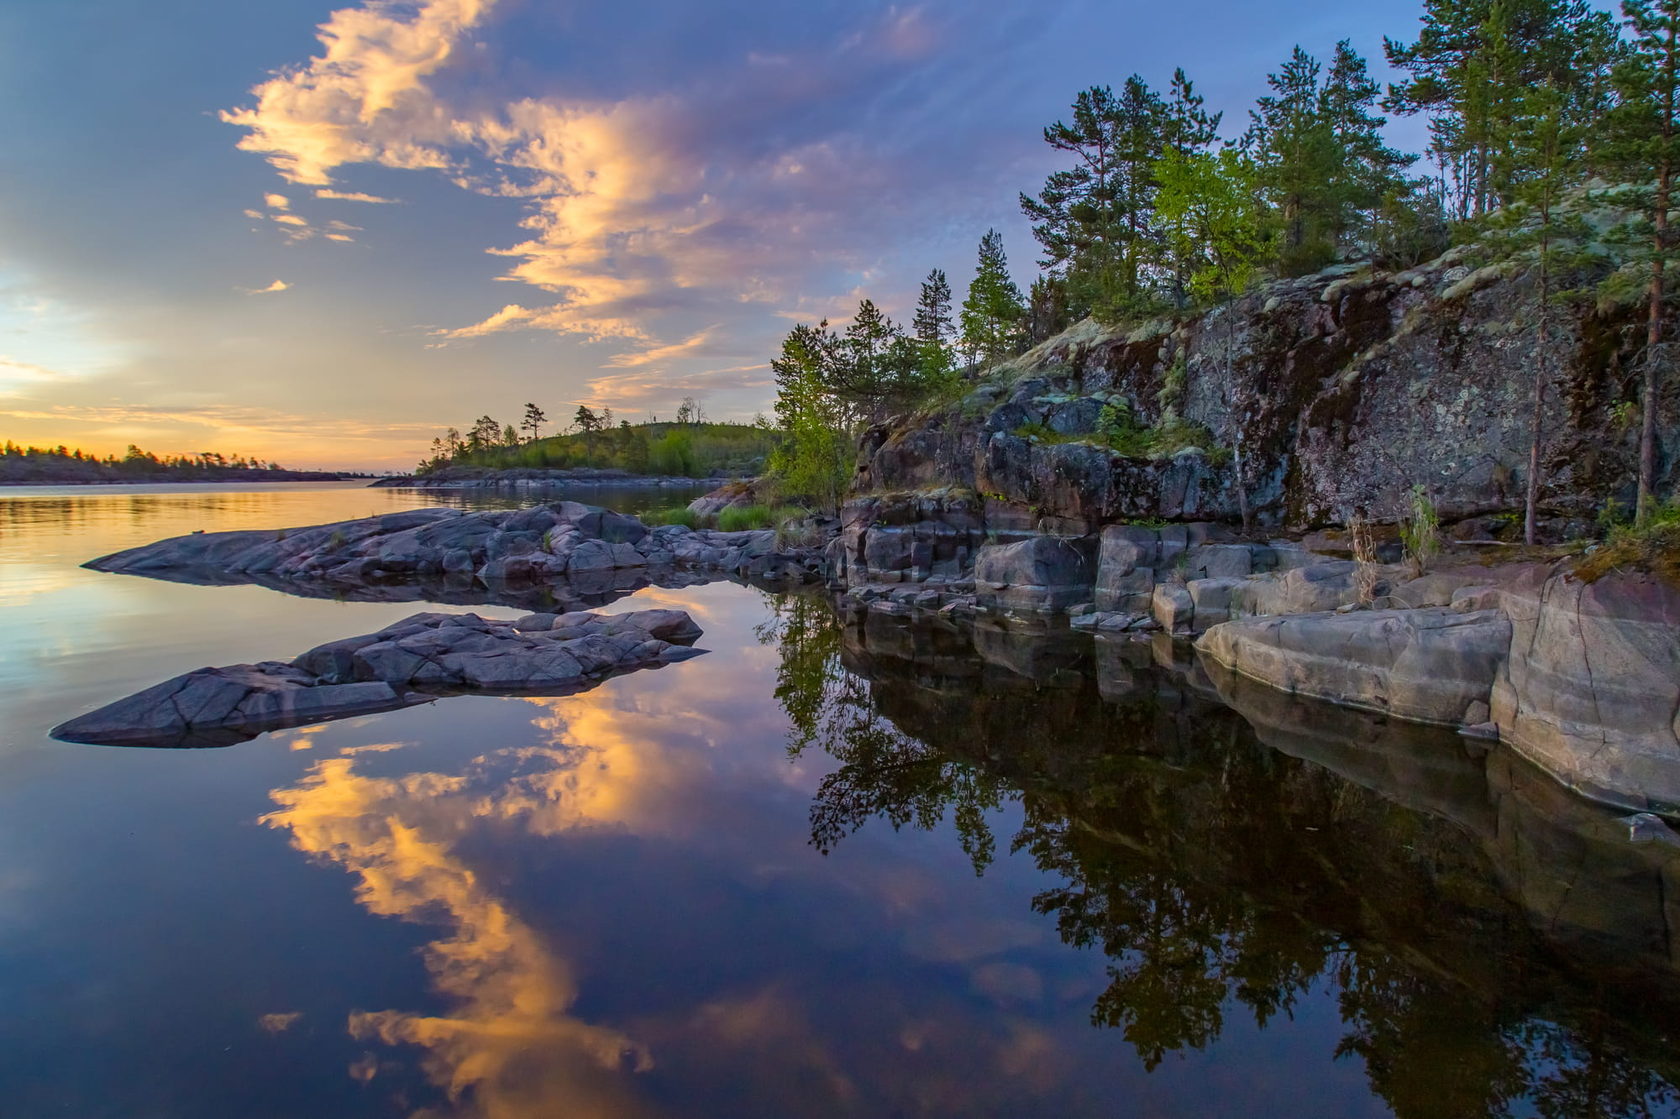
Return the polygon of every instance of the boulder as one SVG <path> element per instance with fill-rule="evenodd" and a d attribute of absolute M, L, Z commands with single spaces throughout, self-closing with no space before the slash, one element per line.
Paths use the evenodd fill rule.
<path fill-rule="evenodd" d="M 1587 584 L 1564 572 L 1535 566 L 1504 586 L 1499 600 L 1514 629 L 1511 651 L 1492 687 L 1491 718 L 1503 740 L 1574 790 L 1615 805 L 1673 813 L 1680 810 L 1680 623 L 1680 590 L 1652 576 L 1612 575 Z"/>
<path fill-rule="evenodd" d="M 979 606 L 992 610 L 1055 614 L 1092 597 L 1094 579 L 1093 540 L 1040 536 L 1013 544 L 982 546 L 975 561 L 975 586 Z"/>
<path fill-rule="evenodd" d="M 1418 722 L 1456 726 L 1485 720 L 1496 675 L 1511 645 L 1512 623 L 1499 611 L 1458 612 L 1450 609 L 1431 608 L 1418 610 L 1372 610 L 1239 619 L 1211 627 L 1197 642 L 1197 652 L 1233 671 L 1283 690 Z"/>

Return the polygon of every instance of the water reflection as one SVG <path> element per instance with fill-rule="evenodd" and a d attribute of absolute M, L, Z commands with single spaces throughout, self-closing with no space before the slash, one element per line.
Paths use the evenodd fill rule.
<path fill-rule="evenodd" d="M 875 613 L 838 622 L 823 601 L 788 597 L 760 635 L 782 649 L 777 695 L 791 721 L 794 757 L 819 747 L 841 763 L 823 782 L 811 810 L 811 843 L 827 851 L 873 819 L 927 828 L 949 816 L 978 873 L 994 858 L 989 809 L 1017 801 L 1023 821 L 1008 842 L 1059 881 L 1031 902 L 1069 944 L 1108 956 L 1108 983 L 1090 1009 L 1093 1025 L 1118 1030 L 1150 1069 L 1174 1053 L 1211 1046 L 1240 1014 L 1262 1028 L 1291 1018 L 1319 983 L 1333 985 L 1344 1032 L 1330 1059 L 1360 1058 L 1373 1092 L 1402 1117 L 1490 1115 L 1621 1116 L 1672 1113 L 1679 1067 L 1672 1031 L 1680 1015 L 1675 943 L 1680 862 L 1670 850 L 1631 846 L 1610 816 L 1575 800 L 1503 752 L 1478 756 L 1457 737 L 1318 706 L 1171 663 L 1172 646 L 1113 645 L 997 627 L 914 625 Z"/>
<path fill-rule="evenodd" d="M 269 827 L 288 831 L 294 848 L 345 869 L 356 878 L 356 900 L 372 914 L 445 926 L 447 934 L 425 945 L 424 960 L 435 990 L 453 1003 L 447 1014 L 427 1015 L 393 1009 L 351 1012 L 346 1028 L 354 1038 L 421 1047 L 424 1071 L 464 1116 L 534 1116 L 548 1113 L 551 1100 L 566 1099 L 568 1113 L 583 1116 L 636 1114 L 620 1071 L 646 1071 L 652 1064 L 647 1049 L 620 1031 L 586 1023 L 571 1013 L 580 991 L 574 969 L 534 928 L 519 918 L 458 850 L 476 821 L 489 818 L 520 822 L 547 810 L 570 811 L 558 790 L 609 764 L 589 750 L 536 749 L 497 759 L 480 759 L 472 774 L 449 776 L 425 771 L 384 778 L 357 772 L 357 755 L 321 760 L 298 785 L 273 793 L 278 809 L 261 819 Z M 361 1067 L 368 1079 L 377 1073 L 378 1061 Z"/>

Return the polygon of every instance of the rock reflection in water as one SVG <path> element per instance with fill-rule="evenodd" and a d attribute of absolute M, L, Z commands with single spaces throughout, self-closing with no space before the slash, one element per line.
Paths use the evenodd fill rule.
<path fill-rule="evenodd" d="M 1333 1057 L 1359 1057 L 1374 1091 L 1401 1117 L 1494 1115 L 1617 1116 L 1668 1113 L 1680 1072 L 1672 1031 L 1680 1016 L 1680 857 L 1660 845 L 1633 846 L 1615 816 L 1576 799 L 1502 749 L 1489 754 L 1455 735 L 1301 701 L 1236 678 L 1209 679 L 1196 664 L 1174 664 L 1172 644 L 1107 643 L 1056 632 L 919 623 L 873 613 L 838 621 L 821 599 L 786 597 L 759 636 L 782 650 L 777 695 L 793 724 L 792 754 L 822 748 L 841 764 L 823 783 L 811 811 L 812 843 L 826 851 L 872 819 L 929 828 L 950 815 L 978 873 L 995 856 L 986 811 L 1005 801 L 1019 801 L 1025 822 L 1008 843 L 1062 880 L 1032 903 L 1070 945 L 1105 952 L 1111 981 L 1092 1007 L 1093 1024 L 1121 1030 L 1147 1066 L 1217 1039 L 1234 1013 L 1264 1025 L 1292 1012 L 1315 983 L 1334 984 L 1345 1033 Z"/>

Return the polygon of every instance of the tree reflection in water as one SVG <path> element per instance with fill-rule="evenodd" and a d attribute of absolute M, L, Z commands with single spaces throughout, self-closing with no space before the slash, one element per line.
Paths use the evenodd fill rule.
<path fill-rule="evenodd" d="M 790 754 L 821 748 L 840 764 L 822 783 L 811 809 L 812 843 L 825 852 L 873 818 L 929 829 L 950 818 L 978 873 L 995 857 L 988 812 L 1016 801 L 1024 821 L 1010 843 L 1062 882 L 1033 899 L 1069 946 L 1100 949 L 1110 959 L 1108 984 L 1091 1009 L 1094 1025 L 1120 1030 L 1147 1068 L 1178 1050 L 1212 1045 L 1239 1009 L 1262 1028 L 1291 1017 L 1309 991 L 1332 985 L 1346 1032 L 1331 1059 L 1358 1057 L 1374 1091 L 1401 1117 L 1662 1115 L 1680 1107 L 1672 1023 L 1680 1020 L 1680 984 L 1669 930 L 1680 865 L 1671 852 L 1631 847 L 1610 816 L 1568 797 L 1501 752 L 1478 757 L 1458 737 L 1218 684 L 1193 665 L 1157 668 L 1146 645 L 1109 645 L 1088 638 L 867 616 L 839 620 L 826 599 L 783 597 L 758 637 L 782 651 L 777 696 L 792 724 Z"/>

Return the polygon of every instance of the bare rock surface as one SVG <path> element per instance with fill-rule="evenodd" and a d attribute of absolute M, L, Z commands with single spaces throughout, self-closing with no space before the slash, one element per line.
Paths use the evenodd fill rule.
<path fill-rule="evenodd" d="M 738 532 L 694 531 L 678 524 L 651 529 L 635 517 L 572 501 L 558 501 L 515 511 L 464 512 L 448 508 L 422 509 L 305 528 L 189 534 L 102 557 L 84 565 L 102 571 L 198 581 L 251 581 L 280 586 L 351 588 L 448 581 L 492 588 L 518 588 L 559 581 L 610 582 L 616 574 L 644 578 L 649 573 L 699 572 L 718 577 L 749 577 L 798 583 L 819 578 L 821 563 L 818 552 L 778 549 L 774 530 Z"/>
<path fill-rule="evenodd" d="M 419 613 L 373 633 L 326 643 L 290 661 L 203 668 L 176 677 L 58 726 L 51 733 L 58 739 L 101 745 L 174 746 L 224 746 L 271 730 L 404 707 L 443 695 L 469 692 L 567 694 L 584 689 L 612 675 L 687 659 L 701 652 L 688 646 L 702 631 L 684 611 L 658 609 L 610 615 L 581 612 L 535 615 L 511 623 L 484 619 L 474 614 Z"/>
<path fill-rule="evenodd" d="M 1378 610 L 1246 618 L 1214 626 L 1200 640 L 1196 648 L 1216 662 L 1243 675 L 1281 689 L 1418 722 L 1455 726 L 1485 720 L 1494 678 L 1510 646 L 1512 624 L 1498 611 L 1457 612 L 1450 609 L 1431 608 L 1415 610 Z"/>
<path fill-rule="evenodd" d="M 1575 789 L 1594 798 L 1637 809 L 1680 812 L 1680 592 L 1651 577 L 1608 577 L 1591 584 L 1536 566 L 1500 591 L 1501 604 L 1514 629 L 1511 647 L 1493 686 L 1491 719 L 1503 740 Z"/>

